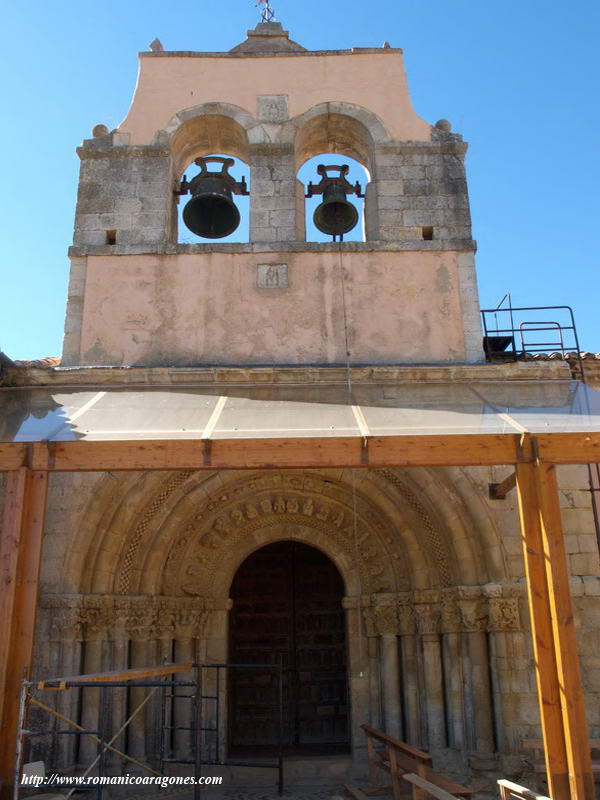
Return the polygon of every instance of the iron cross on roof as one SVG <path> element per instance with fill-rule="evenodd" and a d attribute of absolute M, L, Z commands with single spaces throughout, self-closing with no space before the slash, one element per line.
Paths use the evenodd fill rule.
<path fill-rule="evenodd" d="M 273 21 L 275 18 L 275 13 L 271 7 L 270 8 L 269 0 L 257 0 L 256 6 L 265 6 L 261 10 L 261 22 L 266 23 Z"/>

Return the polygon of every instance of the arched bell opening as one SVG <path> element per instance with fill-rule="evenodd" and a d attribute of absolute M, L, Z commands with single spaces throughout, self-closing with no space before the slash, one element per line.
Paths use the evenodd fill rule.
<path fill-rule="evenodd" d="M 306 241 L 312 242 L 347 241 L 366 241 L 365 208 L 364 191 L 370 179 L 368 172 L 362 164 L 355 159 L 336 153 L 321 153 L 310 158 L 301 165 L 296 177 L 305 188 Z"/>
<path fill-rule="evenodd" d="M 219 153 L 196 157 L 183 171 L 178 186 L 176 215 L 177 219 L 178 242 L 184 244 L 207 242 L 249 242 L 249 167 L 247 163 L 228 154 Z"/>
<path fill-rule="evenodd" d="M 339 571 L 330 559 L 318 549 L 298 541 L 284 540 L 261 547 L 246 558 L 236 572 L 230 591 L 232 606 L 229 623 L 229 662 L 235 664 L 257 664 L 270 665 L 262 669 L 231 669 L 228 680 L 229 753 L 232 757 L 268 755 L 278 746 L 279 716 L 278 665 L 283 665 L 283 747 L 288 754 L 334 754 L 350 752 L 350 744 L 345 611 L 342 606 L 344 583 Z"/>
<path fill-rule="evenodd" d="M 351 186 L 358 180 L 361 185 L 361 194 L 365 194 L 365 202 L 354 194 L 346 194 L 346 201 L 360 206 L 361 213 L 360 223 L 342 235 L 345 241 L 363 241 L 376 238 L 377 223 L 376 214 L 377 199 L 374 195 L 374 184 L 370 183 L 371 177 L 376 178 L 374 174 L 375 154 L 375 142 L 380 140 L 385 131 L 375 116 L 365 110 L 339 103 L 336 111 L 331 110 L 329 103 L 312 109 L 297 119 L 298 129 L 294 144 L 296 163 L 305 185 L 310 181 L 320 181 L 315 169 L 318 164 L 340 166 L 346 164 L 351 168 L 345 177 Z M 325 234 L 312 226 L 314 212 L 312 206 L 307 206 L 307 241 L 331 241 L 331 235 Z M 340 207 L 342 219 L 353 214 L 346 215 Z M 307 163 L 311 167 L 306 171 Z"/>

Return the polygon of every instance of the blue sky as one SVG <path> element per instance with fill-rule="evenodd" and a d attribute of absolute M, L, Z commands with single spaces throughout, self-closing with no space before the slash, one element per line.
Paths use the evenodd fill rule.
<path fill-rule="evenodd" d="M 600 351 L 599 300 L 600 278 L 599 232 L 600 164 L 598 142 L 600 128 L 598 32 L 600 28 L 600 4 L 595 1 L 469 0 L 414 2 L 383 0 L 370 4 L 353 0 L 332 0 L 319 4 L 273 0 L 273 8 L 293 38 L 311 50 L 381 45 L 384 40 L 403 48 L 412 99 L 418 114 L 431 123 L 444 116 L 470 144 L 467 164 L 482 306 L 493 306 L 510 290 L 515 305 L 573 305 L 583 350 Z M 0 211 L 3 245 L 0 262 L 2 308 L 0 348 L 14 359 L 60 355 L 68 270 L 66 251 L 71 239 L 78 170 L 75 148 L 97 122 L 114 128 L 126 114 L 135 85 L 138 52 L 158 35 L 167 50 L 226 50 L 241 41 L 259 19 L 253 0 L 199 1 L 109 0 L 94 4 L 60 0 L 54 3 L 19 0 L 0 11 L 3 31 L 1 85 L 3 108 L 0 142 L 2 185 Z"/>

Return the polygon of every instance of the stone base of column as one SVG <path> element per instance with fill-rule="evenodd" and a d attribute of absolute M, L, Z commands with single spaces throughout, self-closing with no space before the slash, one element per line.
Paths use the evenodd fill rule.
<path fill-rule="evenodd" d="M 498 770 L 498 754 L 494 753 L 484 754 L 478 753 L 476 754 L 469 754 L 467 757 L 468 764 L 471 769 L 477 772 L 485 772 Z"/>

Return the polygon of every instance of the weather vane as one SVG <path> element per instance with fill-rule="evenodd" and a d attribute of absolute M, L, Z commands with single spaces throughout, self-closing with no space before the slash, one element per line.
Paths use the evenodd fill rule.
<path fill-rule="evenodd" d="M 261 10 L 261 22 L 265 23 L 272 22 L 275 18 L 275 14 L 272 8 L 270 7 L 269 0 L 257 0 L 256 6 L 265 6 Z"/>

